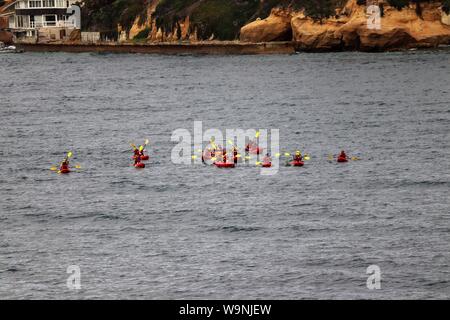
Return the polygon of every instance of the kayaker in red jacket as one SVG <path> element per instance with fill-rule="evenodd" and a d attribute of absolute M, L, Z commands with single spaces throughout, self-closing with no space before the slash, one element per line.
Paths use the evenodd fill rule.
<path fill-rule="evenodd" d="M 61 164 L 60 169 L 60 171 L 65 171 L 69 170 L 69 161 L 66 157 Z"/>
<path fill-rule="evenodd" d="M 141 162 L 141 156 L 139 152 L 138 152 L 137 156 L 135 153 L 134 159 L 134 163 L 135 165 Z"/>
<path fill-rule="evenodd" d="M 238 149 L 235 147 L 233 147 L 233 153 L 234 163 L 237 164 L 238 160 Z"/>
<path fill-rule="evenodd" d="M 224 160 L 222 160 L 225 164 L 227 161 L 227 153 L 225 148 L 223 149 L 222 150 L 222 159 Z"/>
<path fill-rule="evenodd" d="M 249 149 L 253 149 L 256 148 L 256 145 L 254 141 L 252 140 L 246 145 L 245 150 L 246 152 L 247 150 L 247 152 L 251 150 Z"/>
<path fill-rule="evenodd" d="M 267 153 L 265 157 L 264 157 L 262 162 L 264 163 L 262 164 L 268 164 L 272 162 L 272 160 L 269 153 Z"/>
<path fill-rule="evenodd" d="M 293 157 L 293 161 L 299 162 L 303 160 L 303 158 L 300 152 L 301 151 L 296 151 L 295 155 Z"/>
<path fill-rule="evenodd" d="M 347 156 L 345 152 L 345 151 L 342 150 L 339 156 L 338 157 L 338 158 L 343 160 L 347 160 Z"/>

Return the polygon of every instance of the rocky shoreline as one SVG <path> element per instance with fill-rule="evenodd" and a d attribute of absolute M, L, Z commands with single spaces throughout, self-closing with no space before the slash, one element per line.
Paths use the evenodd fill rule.
<path fill-rule="evenodd" d="M 295 47 L 293 42 L 248 43 L 219 41 L 207 42 L 191 44 L 167 43 L 145 43 L 141 44 L 131 43 L 98 43 L 94 44 L 88 43 L 21 43 L 17 44 L 18 48 L 28 52 L 72 52 L 121 53 L 163 54 L 174 55 L 190 54 L 195 55 L 203 55 L 207 54 L 216 55 L 245 55 L 268 54 L 291 54 L 295 53 Z"/>

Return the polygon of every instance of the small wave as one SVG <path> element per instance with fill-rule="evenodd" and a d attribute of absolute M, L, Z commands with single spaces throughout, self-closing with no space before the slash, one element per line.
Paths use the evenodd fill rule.
<path fill-rule="evenodd" d="M 230 226 L 225 226 L 220 228 L 221 230 L 229 232 L 247 232 L 258 231 L 262 229 L 261 227 L 248 227 Z"/>

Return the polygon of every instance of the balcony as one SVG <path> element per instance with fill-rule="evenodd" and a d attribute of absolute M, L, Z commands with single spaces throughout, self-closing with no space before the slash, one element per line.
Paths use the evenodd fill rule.
<path fill-rule="evenodd" d="M 29 28 L 34 29 L 38 28 L 51 27 L 68 28 L 72 28 L 74 27 L 74 23 L 71 21 L 49 21 L 37 22 L 31 21 L 29 27 Z"/>

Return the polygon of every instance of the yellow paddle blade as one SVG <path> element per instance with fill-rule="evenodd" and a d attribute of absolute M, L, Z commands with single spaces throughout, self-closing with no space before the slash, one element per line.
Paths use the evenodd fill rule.
<path fill-rule="evenodd" d="M 306 156 L 302 159 L 306 160 L 310 160 L 310 157 L 308 156 Z"/>
<path fill-rule="evenodd" d="M 216 161 L 217 159 L 218 158 L 215 157 L 211 158 L 212 161 Z"/>
<path fill-rule="evenodd" d="M 255 138 L 258 138 L 260 135 L 260 131 L 257 131 L 255 135 Z"/>
<path fill-rule="evenodd" d="M 150 142 L 149 141 L 147 138 L 145 141 L 145 145 L 146 145 Z"/>
<path fill-rule="evenodd" d="M 72 152 L 68 152 L 67 157 L 68 158 L 72 157 L 73 153 L 72 155 Z"/>
<path fill-rule="evenodd" d="M 238 155 L 237 153 L 236 158 L 238 158 L 242 157 L 239 153 Z"/>
<path fill-rule="evenodd" d="M 258 162 L 260 161 L 256 162 L 256 164 L 257 166 L 262 164 L 262 162 Z"/>
<path fill-rule="evenodd" d="M 252 157 L 248 156 L 243 157 L 247 160 L 252 159 L 250 158 Z"/>
<path fill-rule="evenodd" d="M 355 161 L 356 160 L 360 160 L 360 158 L 353 156 L 355 157 L 353 157 L 350 159 Z"/>
<path fill-rule="evenodd" d="M 288 156 L 290 156 L 290 153 L 285 153 L 284 155 L 287 157 Z"/>
<path fill-rule="evenodd" d="M 275 156 L 275 157 L 279 158 L 277 157 L 280 157 L 280 153 L 276 153 Z"/>
<path fill-rule="evenodd" d="M 57 171 L 58 169 L 58 168 L 54 166 L 49 169 L 52 171 Z"/>
<path fill-rule="evenodd" d="M 196 155 L 192 155 L 191 157 L 192 159 L 196 159 L 198 157 Z"/>
<path fill-rule="evenodd" d="M 75 166 L 76 169 L 81 169 L 81 165 L 78 164 L 76 165 Z"/>
<path fill-rule="evenodd" d="M 328 160 L 333 160 L 333 156 L 331 154 L 329 155 L 328 156 Z"/>

